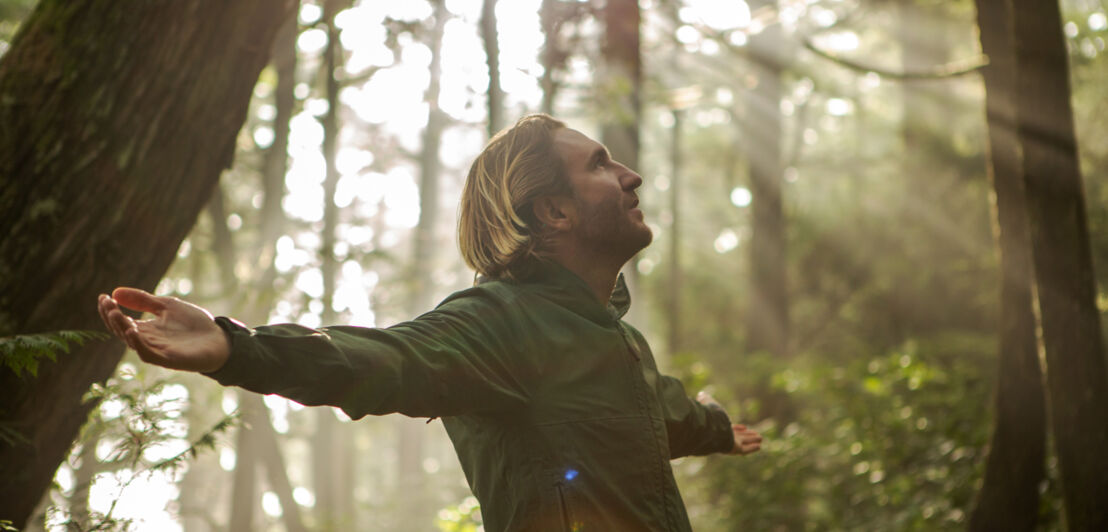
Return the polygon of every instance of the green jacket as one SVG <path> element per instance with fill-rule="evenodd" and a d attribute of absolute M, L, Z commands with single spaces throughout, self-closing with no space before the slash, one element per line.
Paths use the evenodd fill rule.
<path fill-rule="evenodd" d="M 734 444 L 729 419 L 722 410 L 690 400 L 679 380 L 660 374 L 644 336 L 621 320 L 630 303 L 622 278 L 608 306 L 598 304 L 584 281 L 563 267 L 547 262 L 524 282 L 490 281 L 453 294 L 430 313 L 386 329 L 339 326 L 315 330 L 295 325 L 275 325 L 248 329 L 226 318 L 216 318 L 231 340 L 232 354 L 225 366 L 210 376 L 225 385 L 236 385 L 259 393 L 278 394 L 308 405 L 339 406 L 352 418 L 397 412 L 414 417 L 442 417 L 472 491 L 480 503 L 486 530 L 599 531 L 630 530 L 690 531 L 687 515 L 671 470 L 670 458 L 728 451 Z"/>

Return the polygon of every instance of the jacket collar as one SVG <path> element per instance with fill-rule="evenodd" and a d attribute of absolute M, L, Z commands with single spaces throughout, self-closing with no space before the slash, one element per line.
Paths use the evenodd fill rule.
<path fill-rule="evenodd" d="M 609 324 L 618 321 L 628 312 L 631 302 L 630 294 L 622 272 L 618 276 L 612 294 L 606 305 L 599 304 L 587 283 L 572 271 L 553 261 L 541 260 L 533 264 L 526 278 L 521 280 L 519 284 L 537 287 L 542 295 L 596 323 Z M 491 280 L 481 276 L 476 281 L 480 284 Z"/>

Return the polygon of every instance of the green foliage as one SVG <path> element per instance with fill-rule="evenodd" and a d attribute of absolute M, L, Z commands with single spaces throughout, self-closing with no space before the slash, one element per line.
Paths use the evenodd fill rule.
<path fill-rule="evenodd" d="M 38 334 L 18 335 L 0 338 L 0 365 L 5 366 L 12 370 L 17 376 L 21 376 L 25 372 L 33 377 L 37 375 L 39 363 L 44 358 L 54 362 L 58 353 L 68 353 L 73 346 L 80 346 L 91 340 L 102 340 L 110 337 L 105 332 L 82 330 L 63 330 Z"/>
<path fill-rule="evenodd" d="M 775 364 L 768 357 L 757 364 L 772 371 L 761 376 L 797 404 L 798 419 L 782 427 L 767 422 L 757 427 L 767 438 L 761 453 L 745 458 L 712 457 L 705 489 L 715 499 L 726 501 L 727 513 L 715 522 L 723 529 L 770 529 L 784 524 L 790 530 L 858 529 L 935 530 L 964 528 L 979 482 L 990 425 L 982 421 L 982 405 L 988 405 L 991 386 L 981 378 L 991 369 L 987 337 L 945 338 L 930 344 L 911 340 L 885 354 L 836 365 L 815 357 Z M 746 412 L 756 412 L 758 407 L 751 397 L 742 402 Z"/>
<path fill-rule="evenodd" d="M 459 503 L 445 508 L 439 511 L 435 524 L 438 530 L 442 532 L 476 532 L 481 529 L 482 523 L 479 505 L 475 497 L 469 496 Z"/>
<path fill-rule="evenodd" d="M 49 521 L 63 523 L 67 530 L 93 531 L 112 530 L 131 530 L 132 520 L 114 516 L 116 505 L 135 481 L 159 473 L 177 479 L 185 465 L 205 451 L 214 449 L 220 437 L 240 421 L 237 412 L 224 417 L 190 441 L 182 440 L 186 429 L 181 418 L 188 399 L 184 386 L 169 379 L 159 379 L 144 383 L 126 363 L 122 370 L 102 385 L 95 384 L 84 397 L 84 401 L 99 403 L 71 453 L 71 463 L 85 446 L 99 446 L 107 442 L 111 448 L 104 458 L 82 455 L 83 460 L 95 459 L 94 470 L 114 474 L 119 482 L 110 507 L 106 512 L 89 511 L 83 515 L 76 515 L 58 505 L 48 509 Z M 177 451 L 166 454 L 167 449 Z"/>

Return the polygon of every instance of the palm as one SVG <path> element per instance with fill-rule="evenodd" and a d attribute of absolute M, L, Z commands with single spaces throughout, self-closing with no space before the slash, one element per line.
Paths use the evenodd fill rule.
<path fill-rule="evenodd" d="M 209 372 L 221 367 L 229 354 L 229 347 L 222 331 L 214 322 L 210 314 L 201 307 L 174 298 L 154 296 L 140 290 L 121 288 L 113 292 L 113 297 L 102 296 L 99 305 L 101 315 L 109 329 L 135 350 L 144 361 L 173 369 Z M 120 306 L 154 314 L 153 318 L 145 320 L 133 320 L 122 313 Z"/>

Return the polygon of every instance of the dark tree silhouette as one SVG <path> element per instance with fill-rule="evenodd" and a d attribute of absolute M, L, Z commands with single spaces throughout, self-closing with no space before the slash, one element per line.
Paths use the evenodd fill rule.
<path fill-rule="evenodd" d="M 1039 484 L 1043 478 L 1046 437 L 1046 409 L 1037 349 L 1036 327 L 1033 304 L 1031 260 L 1019 144 L 1016 128 L 1017 112 L 1015 104 L 1015 70 L 1010 1 L 976 0 L 982 50 L 989 58 L 989 63 L 982 71 L 986 92 L 989 161 L 988 172 L 995 194 L 992 209 L 1001 272 L 998 376 L 995 420 L 983 484 L 969 523 L 970 530 L 1035 530 L 1038 516 Z"/>
<path fill-rule="evenodd" d="M 1059 3 L 1055 1 L 1015 1 L 1012 5 L 1015 49 L 1018 125 L 1033 260 L 1043 344 L 1050 424 L 1057 450 L 1067 526 L 1073 530 L 1108 530 L 1108 505 L 1103 504 L 1108 485 L 1108 427 L 1104 416 L 1108 409 L 1108 371 L 1095 296 L 1096 290 L 1082 180 L 1077 154 L 1067 54 Z"/>
<path fill-rule="evenodd" d="M 222 170 L 231 165 L 235 143 L 258 74 L 266 62 L 277 28 L 294 12 L 288 0 L 101 2 L 89 0 L 42 0 L 23 25 L 0 64 L 0 225 L 6 229 L 0 236 L 0 335 L 61 329 L 99 329 L 95 296 L 123 284 L 152 289 L 174 258 L 178 246 L 209 198 Z M 90 384 L 107 379 L 120 359 L 123 345 L 116 341 L 90 344 L 41 367 L 37 378 L 19 377 L 6 370 L 0 373 L 0 425 L 13 437 L 0 443 L 0 515 L 21 528 L 41 497 L 93 405 L 80 402 Z"/>

